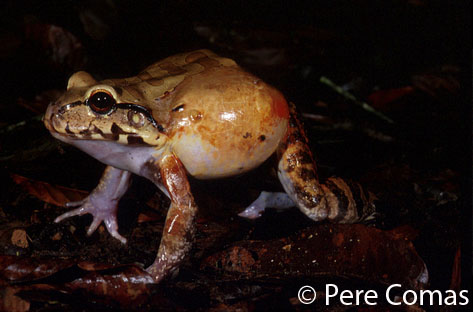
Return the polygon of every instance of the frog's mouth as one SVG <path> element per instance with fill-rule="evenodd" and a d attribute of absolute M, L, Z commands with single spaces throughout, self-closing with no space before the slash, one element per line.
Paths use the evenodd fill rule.
<path fill-rule="evenodd" d="M 62 141 L 69 144 L 76 145 L 77 141 L 102 141 L 124 145 L 139 146 L 152 146 L 152 144 L 145 142 L 144 138 L 139 135 L 132 133 L 122 131 L 120 132 L 105 133 L 98 129 L 94 125 L 92 129 L 87 129 L 78 133 L 74 133 L 68 130 L 68 126 L 67 124 L 64 131 L 60 131 L 56 130 L 50 121 L 45 120 L 45 126 L 50 132 L 53 137 Z"/>

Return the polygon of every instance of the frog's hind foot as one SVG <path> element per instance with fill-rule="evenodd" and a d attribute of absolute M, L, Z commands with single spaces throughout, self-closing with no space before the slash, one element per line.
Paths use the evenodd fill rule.
<path fill-rule="evenodd" d="M 258 198 L 245 209 L 245 210 L 238 214 L 241 218 L 242 217 L 250 219 L 255 219 L 260 217 L 266 208 L 284 209 L 296 206 L 294 202 L 287 193 L 281 192 L 270 192 L 262 191 Z"/>

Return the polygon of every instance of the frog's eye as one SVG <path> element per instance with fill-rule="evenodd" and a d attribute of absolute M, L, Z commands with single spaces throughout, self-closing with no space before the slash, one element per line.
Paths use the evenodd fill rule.
<path fill-rule="evenodd" d="M 106 114 L 110 112 L 115 108 L 116 102 L 112 95 L 111 94 L 107 92 L 102 90 L 98 90 L 90 95 L 86 102 L 87 105 L 95 112 L 99 114 Z"/>

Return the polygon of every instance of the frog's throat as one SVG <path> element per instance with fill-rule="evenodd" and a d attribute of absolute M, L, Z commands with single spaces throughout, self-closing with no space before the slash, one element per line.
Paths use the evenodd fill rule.
<path fill-rule="evenodd" d="M 64 142 L 72 145 L 88 154 L 99 161 L 108 165 L 140 175 L 143 165 L 151 161 L 158 159 L 165 150 L 164 146 L 159 147 L 155 146 L 149 146 L 145 145 L 141 146 L 136 146 L 124 145 L 117 142 L 102 140 L 98 140 L 76 139 L 61 135 L 60 133 L 50 132 L 54 137 Z"/>

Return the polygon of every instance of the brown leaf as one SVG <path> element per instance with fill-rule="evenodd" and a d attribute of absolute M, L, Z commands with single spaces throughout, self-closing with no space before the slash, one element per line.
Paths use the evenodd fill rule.
<path fill-rule="evenodd" d="M 19 247 L 24 248 L 28 248 L 28 243 L 26 231 L 22 229 L 15 229 L 12 234 L 11 239 L 12 244 Z"/>
<path fill-rule="evenodd" d="M 371 105 L 378 110 L 386 112 L 392 111 L 399 108 L 400 102 L 395 102 L 402 97 L 407 95 L 413 93 L 415 89 L 411 86 L 408 86 L 400 88 L 384 90 L 380 90 L 375 92 L 368 96 L 368 100 Z"/>
<path fill-rule="evenodd" d="M 18 290 L 25 291 L 45 290 L 50 291 L 58 291 L 64 294 L 84 296 L 89 300 L 102 303 L 111 306 L 118 304 L 121 306 L 134 307 L 146 302 L 150 296 L 149 284 L 153 284 L 153 279 L 146 271 L 135 265 L 125 265 L 115 266 L 104 264 L 82 263 L 78 267 L 70 260 L 50 259 L 41 259 L 23 258 L 11 256 L 0 256 L 0 278 L 8 282 L 15 281 L 36 281 L 35 285 L 25 285 L 6 296 L 0 290 L 0 299 L 9 301 L 2 304 L 10 307 L 22 303 L 20 298 L 12 297 Z M 41 279 L 51 276 L 53 274 L 65 283 L 41 284 Z M 43 301 L 39 292 L 35 292 L 37 300 Z M 0 300 L 0 308 L 2 303 Z"/>
<path fill-rule="evenodd" d="M 241 241 L 228 248 L 209 257 L 202 262 L 201 268 L 215 271 L 223 277 L 231 280 L 235 278 L 273 278 L 280 279 L 303 278 L 315 278 L 327 276 L 356 279 L 371 283 L 389 284 L 400 283 L 405 287 L 411 287 L 417 289 L 427 282 L 427 274 L 423 260 L 418 255 L 411 241 L 397 232 L 384 231 L 359 224 L 349 225 L 332 224 L 314 226 L 306 229 L 295 235 L 285 238 L 266 241 Z"/>
<path fill-rule="evenodd" d="M 88 192 L 84 191 L 61 186 L 55 186 L 45 182 L 32 180 L 22 176 L 14 174 L 11 174 L 13 181 L 19 185 L 31 195 L 36 197 L 41 200 L 54 205 L 59 206 L 64 206 L 68 202 L 78 201 L 84 198 L 88 195 Z"/>
<path fill-rule="evenodd" d="M 137 220 L 138 223 L 149 222 L 158 220 L 162 220 L 162 216 L 155 212 L 153 211 L 147 210 L 140 213 L 139 214 Z"/>
<path fill-rule="evenodd" d="M 18 287 L 12 287 L 8 286 L 0 290 L 0 311 L 20 312 L 29 311 L 30 309 L 30 303 L 15 295 L 22 288 Z"/>
<path fill-rule="evenodd" d="M 69 283 L 65 284 L 65 288 L 71 291 L 76 291 L 87 292 L 88 296 L 92 295 L 97 300 L 103 301 L 104 303 L 117 302 L 123 306 L 135 306 L 144 303 L 150 295 L 148 284 L 153 283 L 153 280 L 147 272 L 135 265 L 125 265 L 106 270 L 91 271 L 85 275 L 76 279 Z"/>
<path fill-rule="evenodd" d="M 28 281 L 35 280 L 49 276 L 57 272 L 73 265 L 73 261 L 57 259 L 49 259 L 27 258 L 12 256 L 0 255 L 0 279 L 7 281 Z"/>

